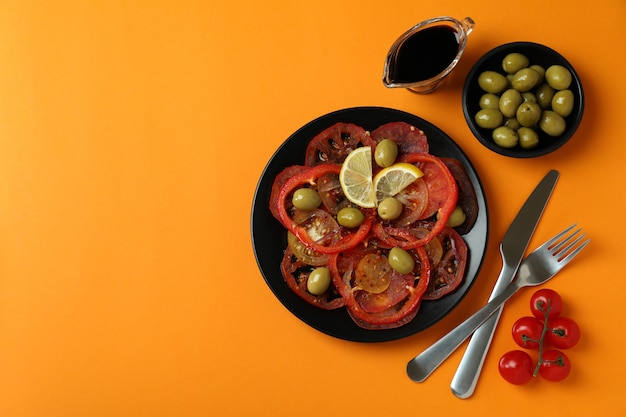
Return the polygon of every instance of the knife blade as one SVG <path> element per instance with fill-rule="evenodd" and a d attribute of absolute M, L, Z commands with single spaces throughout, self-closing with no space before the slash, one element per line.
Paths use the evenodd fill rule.
<path fill-rule="evenodd" d="M 501 242 L 500 249 L 503 266 L 489 299 L 490 301 L 501 292 L 509 284 L 516 274 L 531 238 L 559 177 L 559 172 L 555 170 L 550 170 L 532 192 L 510 225 Z M 451 383 L 451 389 L 454 395 L 463 399 L 470 397 L 474 391 L 490 344 L 502 311 L 501 307 L 473 334 Z"/>

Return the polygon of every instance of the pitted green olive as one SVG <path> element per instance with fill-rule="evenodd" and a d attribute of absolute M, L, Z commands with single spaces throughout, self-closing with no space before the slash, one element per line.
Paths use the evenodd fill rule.
<path fill-rule="evenodd" d="M 337 222 L 342 226 L 350 228 L 355 228 L 360 226 L 364 220 L 365 216 L 360 210 L 354 207 L 343 207 L 337 214 Z"/>
<path fill-rule="evenodd" d="M 529 91 L 537 86 L 540 80 L 540 75 L 534 70 L 530 68 L 525 68 L 516 72 L 511 83 L 513 88 L 520 92 L 524 92 Z"/>
<path fill-rule="evenodd" d="M 557 90 L 563 90 L 569 88 L 572 80 L 572 76 L 570 71 L 566 68 L 560 65 L 552 65 L 546 69 L 545 78 L 547 83 L 553 88 Z"/>
<path fill-rule="evenodd" d="M 556 92 L 552 100 L 552 110 L 564 117 L 569 116 L 573 110 L 574 106 L 574 95 L 572 91 L 568 89 Z"/>
<path fill-rule="evenodd" d="M 376 146 L 374 154 L 374 158 L 376 163 L 381 167 L 388 167 L 392 165 L 395 161 L 398 153 L 398 147 L 396 142 L 390 139 L 382 139 Z"/>
<path fill-rule="evenodd" d="M 515 53 L 510 53 L 504 57 L 502 64 L 502 67 L 505 72 L 510 74 L 514 74 L 518 71 L 529 66 L 529 62 L 528 58 L 524 55 L 520 53 Z"/>
<path fill-rule="evenodd" d="M 461 225 L 465 222 L 466 218 L 466 216 L 462 208 L 458 206 L 453 210 L 446 224 L 446 226 L 451 227 L 457 227 Z"/>
<path fill-rule="evenodd" d="M 396 271 L 402 274 L 407 274 L 413 271 L 415 266 L 415 262 L 413 257 L 410 253 L 403 249 L 398 247 L 395 247 L 390 250 L 389 255 L 388 261 L 390 266 Z"/>
<path fill-rule="evenodd" d="M 482 109 L 493 109 L 497 110 L 499 107 L 499 98 L 496 94 L 490 93 L 486 93 L 481 96 L 481 97 L 479 101 L 479 107 Z"/>
<path fill-rule="evenodd" d="M 507 119 L 504 124 L 504 126 L 506 126 L 514 130 L 518 130 L 521 126 L 521 125 L 517 119 L 518 118 L 513 117 L 508 119 Z"/>
<path fill-rule="evenodd" d="M 521 93 L 522 101 L 525 102 L 537 102 L 537 98 L 533 92 L 528 91 L 528 92 Z"/>
<path fill-rule="evenodd" d="M 510 128 L 505 126 L 500 126 L 493 131 L 492 136 L 493 139 L 496 144 L 505 148 L 512 148 L 516 146 L 518 142 L 518 137 L 517 132 Z"/>
<path fill-rule="evenodd" d="M 314 189 L 308 188 L 300 188 L 295 191 L 292 198 L 292 202 L 295 207 L 302 210 L 312 210 L 318 207 L 321 203 L 321 199 L 318 193 Z"/>
<path fill-rule="evenodd" d="M 535 96 L 537 97 L 537 101 L 540 106 L 543 110 L 551 108 L 552 99 L 556 91 L 546 83 L 542 83 L 535 91 Z"/>
<path fill-rule="evenodd" d="M 539 120 L 541 116 L 541 109 L 538 103 L 530 102 L 526 102 L 521 104 L 518 108 L 516 112 L 516 117 L 519 122 L 522 126 L 529 127 L 535 125 Z"/>
<path fill-rule="evenodd" d="M 536 71 L 540 76 L 540 83 L 543 82 L 543 81 L 545 77 L 545 69 L 543 66 L 536 64 L 532 64 L 534 65 L 530 65 L 529 69 L 530 68 Z"/>
<path fill-rule="evenodd" d="M 330 271 L 328 267 L 318 267 L 312 271 L 307 279 L 307 288 L 308 292 L 314 295 L 320 295 L 327 291 L 329 287 L 331 282 Z"/>
<path fill-rule="evenodd" d="M 512 89 L 508 89 L 500 96 L 499 103 L 499 109 L 503 116 L 507 118 L 514 117 L 517 109 L 522 102 L 522 97 L 519 91 Z"/>
<path fill-rule="evenodd" d="M 522 127 L 517 130 L 518 137 L 518 141 L 521 148 L 527 149 L 531 149 L 537 146 L 539 142 L 539 138 L 537 133 L 534 129 L 527 127 Z"/>
<path fill-rule="evenodd" d="M 539 125 L 542 131 L 551 136 L 559 136 L 565 131 L 566 125 L 565 121 L 562 116 L 555 112 L 550 110 L 545 110 L 542 114 Z"/>
<path fill-rule="evenodd" d="M 377 209 L 378 214 L 382 219 L 387 220 L 392 220 L 398 218 L 402 212 L 404 207 L 400 201 L 393 197 L 387 197 L 380 202 Z"/>
<path fill-rule="evenodd" d="M 480 87 L 486 92 L 496 94 L 500 93 L 508 87 L 509 83 L 505 76 L 495 71 L 484 71 L 479 75 L 478 82 Z"/>
<path fill-rule="evenodd" d="M 476 123 L 479 127 L 489 129 L 493 129 L 501 125 L 503 121 L 503 117 L 502 113 L 498 110 L 494 109 L 483 109 L 476 112 L 475 119 Z"/>

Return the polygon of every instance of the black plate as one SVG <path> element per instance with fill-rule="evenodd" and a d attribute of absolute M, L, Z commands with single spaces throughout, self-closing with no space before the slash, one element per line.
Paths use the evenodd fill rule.
<path fill-rule="evenodd" d="M 287 309 L 301 320 L 316 329 L 331 336 L 346 340 L 362 342 L 379 342 L 395 340 L 412 335 L 429 327 L 440 320 L 458 304 L 471 287 L 482 265 L 488 241 L 488 214 L 482 186 L 474 168 L 467 157 L 456 143 L 436 126 L 416 116 L 397 110 L 378 107 L 359 107 L 335 111 L 310 122 L 291 135 L 274 154 L 263 171 L 256 190 L 252 207 L 251 224 L 252 243 L 258 265 L 268 285 L 275 295 Z M 366 330 L 356 325 L 344 308 L 326 311 L 308 304 L 291 291 L 283 279 L 280 268 L 283 252 L 287 245 L 286 231 L 269 211 L 269 197 L 275 176 L 287 166 L 303 165 L 306 146 L 314 136 L 326 128 L 338 122 L 354 123 L 370 131 L 381 125 L 393 121 L 403 121 L 414 125 L 424 131 L 429 139 L 430 151 L 433 155 L 456 158 L 462 162 L 476 191 L 479 207 L 478 217 L 475 225 L 469 233 L 463 236 L 468 245 L 469 253 L 466 276 L 460 287 L 452 293 L 437 301 L 423 301 L 415 320 L 399 328 L 382 330 Z"/>

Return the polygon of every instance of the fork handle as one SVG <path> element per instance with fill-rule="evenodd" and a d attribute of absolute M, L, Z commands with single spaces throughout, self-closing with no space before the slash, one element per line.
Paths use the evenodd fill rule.
<path fill-rule="evenodd" d="M 521 288 L 518 280 L 515 280 L 506 287 L 504 291 L 494 298 L 483 307 L 447 334 L 417 356 L 407 363 L 406 371 L 409 378 L 416 382 L 422 382 L 452 353 L 483 323 L 497 311 L 515 292 Z"/>
<path fill-rule="evenodd" d="M 451 390 L 456 397 L 463 399 L 470 397 L 473 393 L 477 384 L 478 379 L 502 312 L 503 306 L 500 306 L 473 334 L 471 338 L 451 383 Z M 497 280 L 492 293 L 488 301 L 490 301 L 503 291 L 510 283 L 517 270 L 506 263 L 503 258 L 503 268 Z"/>

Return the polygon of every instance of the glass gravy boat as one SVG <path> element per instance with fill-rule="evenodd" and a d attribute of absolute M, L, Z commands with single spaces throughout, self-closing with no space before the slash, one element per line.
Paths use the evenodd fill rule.
<path fill-rule="evenodd" d="M 460 21 L 447 16 L 441 16 L 424 21 L 414 26 L 399 37 L 390 48 L 384 65 L 383 82 L 387 88 L 406 88 L 413 92 L 423 94 L 432 92 L 444 84 L 446 78 L 455 67 L 463 54 L 467 42 L 467 38 L 474 26 L 474 22 L 469 16 Z"/>

